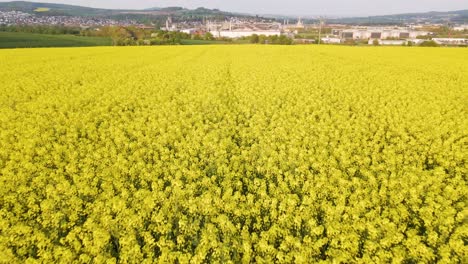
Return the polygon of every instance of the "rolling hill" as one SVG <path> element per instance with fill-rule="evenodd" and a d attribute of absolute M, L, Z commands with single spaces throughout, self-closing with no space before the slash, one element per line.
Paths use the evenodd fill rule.
<path fill-rule="evenodd" d="M 171 16 L 176 20 L 198 20 L 205 17 L 221 19 L 234 16 L 239 17 L 257 17 L 253 15 L 235 13 L 201 7 L 194 9 L 188 9 L 181 7 L 156 7 L 144 9 L 125 10 L 121 9 L 104 9 L 62 4 L 40 3 L 24 1 L 13 1 L 9 2 L 0 2 L 0 11 L 12 11 L 12 10 L 46 16 L 60 15 L 73 16 L 101 16 L 110 17 L 116 19 L 123 19 L 130 18 L 136 20 L 150 20 L 164 17 Z M 428 23 L 468 23 L 468 10 L 457 10 L 459 11 L 416 13 L 398 14 L 378 16 L 360 17 L 349 17 L 328 19 L 327 22 L 332 23 L 355 24 L 393 24 L 430 22 Z M 262 15 L 265 17 L 282 20 L 286 16 L 276 15 Z M 308 19 L 307 22 L 315 22 L 315 19 Z M 41 12 L 36 11 L 41 10 Z"/>
<path fill-rule="evenodd" d="M 178 18 L 185 18 L 185 19 L 205 17 L 216 17 L 239 16 L 247 16 L 218 10 L 219 9 L 209 9 L 201 7 L 196 9 L 188 9 L 181 7 L 155 7 L 141 10 L 105 9 L 87 7 L 71 5 L 61 4 L 39 3 L 23 1 L 14 1 L 10 2 L 4 2 L 0 3 L 0 11 L 19 11 L 27 13 L 32 13 L 40 15 L 47 15 L 86 16 L 112 16 L 117 18 L 122 17 L 131 17 L 132 19 L 136 19 L 151 16 L 166 16 L 170 15 L 177 19 Z M 43 12 L 36 12 L 39 8 Z"/>
<path fill-rule="evenodd" d="M 390 24 L 413 23 L 422 23 L 426 22 L 433 23 L 458 23 L 462 24 L 464 23 L 468 23 L 468 10 L 456 10 L 458 11 L 440 12 L 412 13 L 400 14 L 386 15 L 380 16 L 358 17 L 354 17 L 333 19 L 329 20 L 336 23 L 355 24 Z"/>
<path fill-rule="evenodd" d="M 19 11 L 27 13 L 38 13 L 34 10 L 41 9 L 48 9 L 48 12 L 41 12 L 41 14 L 46 15 L 59 15 L 82 16 L 110 15 L 116 12 L 115 10 L 94 8 L 79 6 L 63 4 L 40 3 L 23 1 L 13 1 L 11 2 L 4 2 L 0 3 L 0 10 L 5 11 Z"/>

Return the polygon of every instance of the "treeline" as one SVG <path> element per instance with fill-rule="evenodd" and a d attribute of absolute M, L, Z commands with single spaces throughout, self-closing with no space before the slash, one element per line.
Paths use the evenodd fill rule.
<path fill-rule="evenodd" d="M 201 35 L 193 35 L 182 32 L 159 30 L 150 30 L 133 27 L 103 27 L 96 30 L 86 30 L 81 32 L 82 35 L 86 36 L 107 37 L 112 39 L 113 45 L 118 46 L 152 45 L 178 45 L 182 44 L 182 40 L 194 39 L 197 40 L 215 40 L 214 36 L 209 32 Z"/>
<path fill-rule="evenodd" d="M 132 26 L 128 27 L 118 26 L 106 26 L 95 29 L 94 27 L 80 31 L 80 35 L 84 36 L 101 37 L 106 37 L 112 39 L 112 44 L 115 46 L 124 46 L 139 45 L 143 45 L 145 40 L 150 38 L 153 30 L 143 29 Z"/>
<path fill-rule="evenodd" d="M 248 39 L 250 43 L 255 44 L 266 44 L 285 45 L 289 45 L 293 44 L 293 40 L 284 35 L 277 36 L 277 35 L 270 36 L 253 34 L 253 35 L 244 39 Z"/>

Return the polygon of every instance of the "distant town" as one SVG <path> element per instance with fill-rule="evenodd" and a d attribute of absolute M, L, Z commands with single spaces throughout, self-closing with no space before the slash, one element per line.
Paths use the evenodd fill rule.
<path fill-rule="evenodd" d="M 91 27 L 114 26 L 124 26 L 136 25 L 140 24 L 133 20 L 117 20 L 101 17 L 91 17 L 69 16 L 40 16 L 19 11 L 0 11 L 0 24 L 7 25 L 49 25 L 77 27 L 81 27 L 86 28 Z"/>
<path fill-rule="evenodd" d="M 315 21 L 299 19 L 265 19 L 254 17 L 231 16 L 220 19 L 205 16 L 201 19 L 174 19 L 168 14 L 163 23 L 142 23 L 137 20 L 127 18 L 115 19 L 97 16 L 44 15 L 17 11 L 0 11 L 0 23 L 3 27 L 22 26 L 49 26 L 76 27 L 81 29 L 98 31 L 103 27 L 133 27 L 154 32 L 151 36 L 155 36 L 156 31 L 177 32 L 183 33 L 194 38 L 198 38 L 209 35 L 209 39 L 231 40 L 244 39 L 260 36 L 264 36 L 263 44 L 268 44 L 269 38 L 285 37 L 295 44 L 346 44 L 351 45 L 355 44 L 366 45 L 421 45 L 429 41 L 438 45 L 445 45 L 464 46 L 468 45 L 468 24 L 451 24 L 423 22 L 419 23 L 409 23 L 402 25 L 375 25 L 343 24 L 331 23 L 325 19 L 319 19 Z M 149 40 L 140 43 L 150 44 Z"/>

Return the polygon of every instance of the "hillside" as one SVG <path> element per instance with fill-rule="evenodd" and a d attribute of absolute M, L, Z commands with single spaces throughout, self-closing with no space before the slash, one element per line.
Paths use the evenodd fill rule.
<path fill-rule="evenodd" d="M 358 17 L 354 17 L 334 19 L 329 20 L 330 22 L 335 23 L 358 24 L 390 24 L 413 23 L 419 23 L 423 22 L 436 23 L 468 23 L 468 10 L 457 10 L 459 11 L 441 12 L 411 13 L 401 14 L 397 14 L 380 16 Z"/>
<path fill-rule="evenodd" d="M 38 13 L 34 10 L 42 9 L 49 10 L 47 11 L 39 12 L 43 15 L 61 15 L 82 16 L 86 16 L 107 15 L 111 14 L 115 12 L 115 10 L 93 8 L 80 6 L 62 4 L 40 3 L 31 2 L 23 1 L 14 1 L 10 2 L 5 2 L 0 3 L 0 11 L 19 11 L 27 13 Z"/>
<path fill-rule="evenodd" d="M 245 16 L 242 15 L 221 11 L 217 9 L 209 9 L 201 7 L 196 9 L 188 9 L 181 7 L 167 7 L 161 8 L 157 7 L 140 10 L 104 9 L 95 8 L 62 4 L 38 3 L 23 1 L 14 1 L 8 2 L 0 3 L 0 11 L 18 11 L 43 15 L 57 15 L 80 16 L 108 16 L 116 18 L 120 18 L 130 17 L 137 20 L 143 18 L 165 16 L 171 15 L 175 18 L 194 19 L 206 17 Z M 37 12 L 39 10 L 42 12 Z"/>
<path fill-rule="evenodd" d="M 211 18 L 222 19 L 233 16 L 240 17 L 254 17 L 254 15 L 234 13 L 220 10 L 201 7 L 194 9 L 188 9 L 181 7 L 156 7 L 144 9 L 125 10 L 121 9 L 104 9 L 62 4 L 40 3 L 36 3 L 24 1 L 0 2 L 0 11 L 18 11 L 46 16 L 60 15 L 71 16 L 99 16 L 110 17 L 116 19 L 132 19 L 142 21 L 161 20 L 168 16 L 172 16 L 174 20 L 199 20 L 206 17 Z M 468 10 L 457 10 L 459 11 L 441 12 L 413 13 L 363 17 L 350 17 L 329 19 L 327 22 L 332 23 L 355 24 L 391 24 L 414 23 L 448 23 L 459 24 L 468 23 Z M 281 20 L 286 17 L 279 15 L 265 15 L 262 17 L 268 17 Z M 306 23 L 316 23 L 314 19 L 306 19 Z"/>

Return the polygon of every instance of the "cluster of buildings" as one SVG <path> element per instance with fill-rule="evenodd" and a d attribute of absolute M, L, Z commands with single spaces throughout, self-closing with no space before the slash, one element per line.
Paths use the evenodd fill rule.
<path fill-rule="evenodd" d="M 223 22 L 206 20 L 202 22 L 188 23 L 185 22 L 173 23 L 170 17 L 166 21 L 165 27 L 161 28 L 162 30 L 175 31 L 180 31 L 188 34 L 197 35 L 202 35 L 208 32 L 212 34 L 215 38 L 237 38 L 248 37 L 254 35 L 276 36 L 285 35 L 292 38 L 301 30 L 308 29 L 319 29 L 321 24 L 308 25 L 304 24 L 300 18 L 294 23 L 290 23 L 287 19 L 283 23 L 268 21 L 260 21 L 242 18 L 231 18 Z M 326 35 L 320 38 L 321 43 L 328 44 L 339 44 L 346 43 L 350 40 L 382 45 L 401 45 L 410 43 L 418 46 L 428 38 L 432 37 L 432 33 L 416 26 L 398 27 L 350 27 L 346 25 L 327 25 L 334 27 L 329 35 Z M 466 44 L 466 39 L 434 39 L 435 42 L 444 45 L 462 45 Z M 306 44 L 315 43 L 314 39 L 295 39 L 296 43 Z"/>
<path fill-rule="evenodd" d="M 234 38 L 238 38 L 251 36 L 255 34 L 257 35 L 274 36 L 280 36 L 282 32 L 281 25 L 280 23 L 263 22 L 253 21 L 246 21 L 240 20 L 232 19 L 226 22 L 220 23 L 215 23 L 209 22 L 206 29 L 216 37 Z"/>
<path fill-rule="evenodd" d="M 162 30 L 175 31 L 179 31 L 190 34 L 201 34 L 210 33 L 217 38 L 239 38 L 251 36 L 255 34 L 257 35 L 274 36 L 272 35 L 280 36 L 282 33 L 281 23 L 240 18 L 232 18 L 227 21 L 213 21 L 205 20 L 203 23 L 195 25 L 193 24 L 185 28 L 183 23 L 172 23 L 170 16 L 166 22 L 165 27 L 161 28 Z"/>
<path fill-rule="evenodd" d="M 364 42 L 368 44 L 391 45 L 405 45 L 409 44 L 418 45 L 430 38 L 440 45 L 467 45 L 468 40 L 461 38 L 434 38 L 433 34 L 422 27 L 418 27 L 414 25 L 403 27 L 350 27 L 346 25 L 329 25 L 326 27 L 333 27 L 330 34 L 320 38 L 321 43 L 328 44 L 339 44 L 346 43 L 350 41 L 357 41 Z M 287 20 L 282 23 L 267 21 L 259 21 L 247 19 L 232 18 L 222 22 L 205 21 L 194 24 L 185 25 L 182 23 L 173 23 L 169 17 L 166 22 L 166 26 L 162 28 L 164 30 L 184 32 L 190 34 L 203 34 L 210 32 L 215 38 L 240 38 L 255 35 L 275 36 L 285 35 L 292 38 L 301 30 L 308 29 L 314 29 L 318 30 L 323 24 L 305 25 L 299 17 L 296 23 L 291 23 Z M 295 39 L 295 43 L 306 44 L 315 43 L 314 39 Z M 468 26 L 462 25 L 452 29 L 457 30 L 461 29 L 465 30 Z"/>
<path fill-rule="evenodd" d="M 354 27 L 356 28 L 340 29 L 332 29 L 332 34 L 321 39 L 322 43 L 335 44 L 344 43 L 351 40 L 356 41 L 368 41 L 368 44 L 372 44 L 377 43 L 381 45 L 401 45 L 410 41 L 417 45 L 423 41 L 417 37 L 428 36 L 432 33 L 427 31 L 417 30 L 406 27 Z"/>
<path fill-rule="evenodd" d="M 6 12 L 0 11 L 0 24 L 7 25 L 15 24 L 17 20 L 18 21 L 27 21 L 30 17 L 32 15 L 25 13 L 21 12 L 13 11 Z"/>
<path fill-rule="evenodd" d="M 362 28 L 356 28 L 346 29 L 332 30 L 333 35 L 342 39 L 352 39 L 356 40 L 365 39 L 415 39 L 421 36 L 429 36 L 430 32 L 398 27 L 366 27 Z"/>
<path fill-rule="evenodd" d="M 8 11 L 6 12 L 0 11 L 0 24 L 7 25 L 35 25 L 70 26 L 90 27 L 111 26 L 135 26 L 140 25 L 135 21 L 129 20 L 119 21 L 111 19 L 95 17 L 62 16 L 38 16 L 22 12 L 14 11 Z"/>
<path fill-rule="evenodd" d="M 341 29 L 332 29 L 332 34 L 321 39 L 322 43 L 335 44 L 345 43 L 348 41 L 361 41 L 366 42 L 371 45 L 373 44 L 386 45 L 405 45 L 410 43 L 416 45 L 418 45 L 430 38 L 438 44 L 443 45 L 468 45 L 468 39 L 462 38 L 435 38 L 433 33 L 420 29 L 416 29 L 413 27 L 353 27 L 355 28 Z"/>
<path fill-rule="evenodd" d="M 172 23 L 172 19 L 169 17 L 166 21 L 165 27 L 161 28 L 163 30 L 184 32 L 190 34 L 211 33 L 214 37 L 221 38 L 237 38 L 248 37 L 254 35 L 276 36 L 285 35 L 292 38 L 300 30 L 307 27 L 299 17 L 297 23 L 289 23 L 289 20 L 284 20 L 284 23 L 275 22 L 275 21 L 233 17 L 225 21 L 213 21 L 205 20 L 201 23 L 195 24 L 184 25 L 185 22 L 179 23 Z"/>
<path fill-rule="evenodd" d="M 299 18 L 296 22 L 290 24 L 288 19 L 281 23 L 271 20 L 232 17 L 225 21 L 212 21 L 205 19 L 202 21 L 186 21 L 174 23 L 170 17 L 168 17 L 165 24 L 161 29 L 169 31 L 179 31 L 194 35 L 203 35 L 210 32 L 215 38 L 237 38 L 248 37 L 254 35 L 276 36 L 285 35 L 293 39 L 300 31 L 311 29 L 322 29 L 323 23 L 307 25 Z M 424 41 L 424 39 L 431 38 L 436 42 L 443 45 L 468 45 L 468 40 L 461 38 L 436 38 L 428 30 L 428 24 L 412 24 L 405 27 L 351 27 L 344 25 L 326 25 L 327 28 L 333 27 L 330 34 L 319 38 L 321 43 L 332 44 L 339 44 L 351 41 L 367 42 L 368 44 L 393 45 L 399 45 L 411 43 L 417 45 Z M 133 20 L 125 20 L 121 21 L 100 17 L 58 16 L 41 16 L 15 11 L 0 11 L 0 25 L 49 25 L 70 26 L 86 28 L 91 27 L 114 26 L 134 26 L 148 28 L 143 25 Z M 464 31 L 468 30 L 468 25 L 459 25 L 451 28 L 456 31 Z M 296 43 L 314 43 L 316 40 L 308 39 L 296 39 Z"/>

